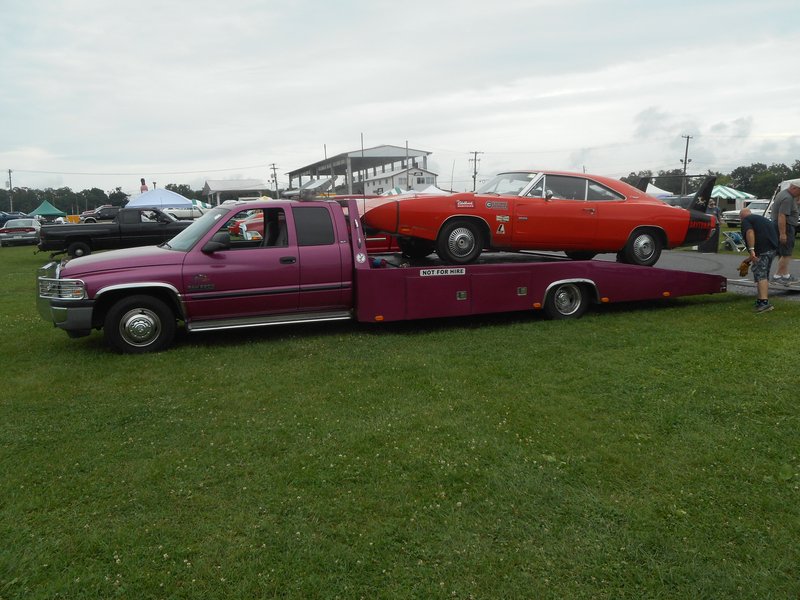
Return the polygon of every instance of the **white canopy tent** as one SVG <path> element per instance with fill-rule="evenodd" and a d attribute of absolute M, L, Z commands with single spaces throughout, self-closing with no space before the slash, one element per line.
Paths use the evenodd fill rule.
<path fill-rule="evenodd" d="M 674 195 L 673 193 L 659 188 L 651 183 L 648 183 L 647 187 L 646 192 L 649 195 L 657 198 L 666 196 L 670 196 Z"/>
<path fill-rule="evenodd" d="M 126 208 L 191 208 L 193 205 L 193 201 L 175 192 L 164 189 L 156 189 L 142 193 L 135 197 L 130 199 L 126 205 Z"/>

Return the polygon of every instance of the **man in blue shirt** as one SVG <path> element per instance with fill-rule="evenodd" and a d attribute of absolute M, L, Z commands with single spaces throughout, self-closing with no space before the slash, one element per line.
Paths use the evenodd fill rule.
<path fill-rule="evenodd" d="M 757 287 L 757 298 L 754 310 L 757 313 L 767 312 L 773 310 L 774 306 L 770 304 L 768 299 L 769 277 L 770 268 L 778 246 L 778 237 L 774 224 L 768 219 L 760 215 L 753 214 L 750 209 L 745 208 L 740 211 L 742 236 L 745 240 L 749 256 L 748 260 L 751 264 L 753 276 Z"/>

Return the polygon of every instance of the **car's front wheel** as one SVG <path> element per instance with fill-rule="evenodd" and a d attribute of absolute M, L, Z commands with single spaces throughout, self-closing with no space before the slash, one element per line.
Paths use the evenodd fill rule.
<path fill-rule="evenodd" d="M 160 351 L 168 346 L 174 338 L 176 327 L 176 317 L 168 305 L 160 299 L 147 295 L 137 295 L 127 298 L 123 298 L 112 305 L 106 316 L 104 324 L 105 339 L 112 348 L 124 353 L 143 353 Z"/>
<path fill-rule="evenodd" d="M 465 219 L 456 219 L 444 225 L 440 231 L 436 243 L 436 252 L 443 261 L 455 264 L 467 264 L 475 261 L 481 253 L 483 246 L 483 236 L 479 225 L 473 221 Z"/>
<path fill-rule="evenodd" d="M 651 266 L 655 264 L 660 257 L 662 249 L 662 244 L 660 236 L 652 230 L 637 230 L 632 234 L 623 250 L 618 255 L 618 259 L 622 262 L 645 266 Z"/>

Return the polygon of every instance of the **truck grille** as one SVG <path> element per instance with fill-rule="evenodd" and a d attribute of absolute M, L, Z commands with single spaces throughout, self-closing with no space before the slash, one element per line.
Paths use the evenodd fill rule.
<path fill-rule="evenodd" d="M 44 298 L 65 299 L 80 300 L 86 298 L 85 287 L 83 281 L 79 280 L 50 278 L 40 277 L 38 280 L 38 285 L 39 297 Z"/>

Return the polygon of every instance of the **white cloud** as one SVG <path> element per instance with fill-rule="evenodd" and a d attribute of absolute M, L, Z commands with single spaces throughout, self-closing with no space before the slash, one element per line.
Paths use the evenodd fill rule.
<path fill-rule="evenodd" d="M 689 151 L 695 167 L 725 170 L 751 162 L 791 162 L 799 158 L 800 112 L 794 73 L 794 41 L 778 33 L 780 24 L 800 15 L 796 1 L 770 0 L 758 4 L 705 0 L 644 8 L 623 0 L 555 2 L 498 0 L 490 8 L 479 2 L 404 3 L 353 1 L 338 3 L 239 0 L 165 3 L 149 0 L 122 6 L 99 1 L 12 0 L 0 25 L 0 158 L 0 169 L 17 169 L 26 186 L 39 187 L 57 177 L 69 187 L 133 188 L 140 175 L 178 183 L 202 182 L 204 169 L 216 179 L 234 173 L 265 178 L 273 161 L 285 172 L 322 158 L 324 143 L 330 155 L 358 148 L 362 131 L 367 145 L 406 143 L 435 152 L 430 161 L 445 179 L 471 186 L 470 150 L 481 150 L 481 173 L 510 168 L 543 166 L 621 175 L 640 169 L 678 168 L 686 133 L 693 136 Z M 620 18 L 635 9 L 635 19 Z"/>

